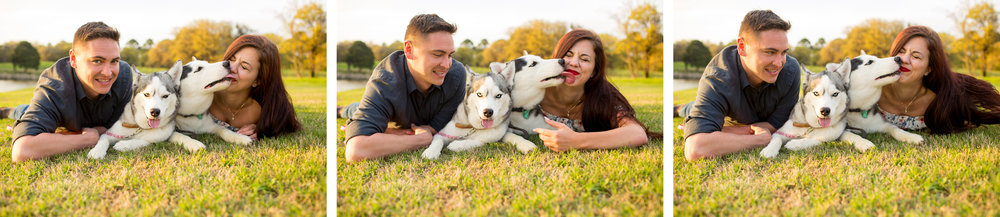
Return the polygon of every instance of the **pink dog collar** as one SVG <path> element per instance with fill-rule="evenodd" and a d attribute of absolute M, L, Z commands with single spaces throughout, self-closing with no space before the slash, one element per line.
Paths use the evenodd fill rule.
<path fill-rule="evenodd" d="M 453 136 L 446 134 L 442 132 L 438 132 L 437 135 L 440 135 L 446 138 L 453 139 L 451 140 L 456 140 L 460 138 L 457 136 Z"/>

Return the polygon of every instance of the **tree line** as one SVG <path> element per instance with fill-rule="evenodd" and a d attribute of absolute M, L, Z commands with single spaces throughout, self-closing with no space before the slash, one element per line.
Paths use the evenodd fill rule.
<path fill-rule="evenodd" d="M 952 67 L 959 67 L 966 70 L 965 73 L 972 74 L 977 70 L 979 75 L 985 77 L 989 70 L 1000 70 L 1000 54 L 996 51 L 1000 50 L 1000 29 L 998 29 L 998 14 L 991 2 L 978 2 L 978 3 L 962 5 L 951 17 L 960 31 L 960 35 L 952 35 L 942 31 L 946 29 L 935 29 L 942 41 L 949 62 Z M 897 20 L 873 19 L 866 20 L 848 29 L 845 38 L 836 38 L 829 41 L 820 37 L 813 42 L 807 38 L 799 39 L 792 47 L 788 55 L 796 58 L 801 64 L 819 66 L 859 55 L 861 50 L 871 55 L 885 57 L 895 55 L 890 51 L 893 40 L 906 26 L 917 25 Z M 679 40 L 673 44 L 674 61 L 683 63 L 683 71 L 696 72 L 700 68 L 705 67 L 712 57 L 727 46 L 735 45 L 736 41 L 712 43 L 698 40 Z M 694 67 L 693 71 L 687 68 Z"/>
<path fill-rule="evenodd" d="M 663 55 L 662 14 L 652 3 L 643 3 L 628 9 L 617 15 L 619 30 L 626 37 L 618 38 L 608 33 L 597 33 L 603 42 L 609 68 L 616 69 L 626 69 L 632 77 L 650 77 L 651 71 L 662 71 Z M 491 42 L 486 39 L 475 40 L 465 39 L 459 43 L 453 58 L 465 64 L 472 66 L 486 67 L 492 62 L 505 62 L 521 56 L 526 51 L 530 54 L 548 58 L 552 56 L 553 50 L 561 37 L 572 29 L 583 28 L 579 25 L 556 21 L 532 20 L 510 30 L 506 38 Z M 337 44 L 337 62 L 347 63 L 348 71 L 355 69 L 362 71 L 373 68 L 381 60 L 396 50 L 402 50 L 403 42 L 398 40 L 388 44 L 384 43 L 379 44 L 360 41 L 342 41 Z"/>
<path fill-rule="evenodd" d="M 196 20 L 175 30 L 172 38 L 156 42 L 152 39 L 146 39 L 141 43 L 133 38 L 122 44 L 121 53 L 122 60 L 134 65 L 154 67 L 170 67 L 176 60 L 189 61 L 192 56 L 202 60 L 215 61 L 222 61 L 224 53 L 229 45 L 238 37 L 247 34 L 260 34 L 271 40 L 278 48 L 283 67 L 293 68 L 298 77 L 308 76 L 315 77 L 317 71 L 324 71 L 326 67 L 326 13 L 322 5 L 312 2 L 299 6 L 278 16 L 283 22 L 283 30 L 292 37 L 285 38 L 273 33 L 259 33 L 247 25 L 226 21 L 216 21 L 204 19 Z M 55 44 L 32 44 L 27 41 L 0 43 L 0 62 L 12 62 L 15 68 L 38 68 L 38 61 L 54 61 L 67 56 L 73 45 L 65 40 Z"/>

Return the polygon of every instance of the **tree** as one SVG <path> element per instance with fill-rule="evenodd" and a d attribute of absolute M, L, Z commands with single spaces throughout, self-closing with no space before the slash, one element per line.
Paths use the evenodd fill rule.
<path fill-rule="evenodd" d="M 998 32 L 998 15 L 992 4 L 984 1 L 970 7 L 962 18 L 958 19 L 958 26 L 962 34 L 962 38 L 958 40 L 957 46 L 973 51 L 968 54 L 977 55 L 981 68 L 981 73 L 984 78 L 989 67 L 989 60 L 990 54 L 996 52 L 997 43 L 1000 39 L 1000 32 Z M 969 71 L 971 69 L 972 57 L 966 60 Z"/>
<path fill-rule="evenodd" d="M 814 63 L 817 50 L 813 46 L 813 44 L 806 38 L 802 38 L 797 44 L 788 54 L 797 59 L 800 64 L 805 65 L 816 65 Z"/>
<path fill-rule="evenodd" d="M 844 58 L 850 56 L 843 53 L 845 53 L 842 48 L 846 40 L 838 38 L 831 41 L 825 46 L 821 49 L 819 53 L 819 57 L 817 61 L 821 65 L 825 65 L 825 63 L 832 63 L 836 62 L 837 63 L 841 62 Z"/>
<path fill-rule="evenodd" d="M 507 44 L 507 40 L 502 39 L 494 42 L 487 47 L 482 53 L 482 58 L 480 61 L 480 65 L 488 65 L 492 62 L 505 62 L 514 58 L 508 58 L 504 53 L 505 48 L 506 50 Z"/>
<path fill-rule="evenodd" d="M 9 41 L 9 42 L 2 44 L 0 44 L 0 62 L 11 62 L 12 60 L 13 52 L 16 47 L 18 43 L 14 41 Z"/>
<path fill-rule="evenodd" d="M 471 39 L 466 39 L 461 42 L 459 47 L 456 51 L 453 57 L 455 59 L 462 63 L 467 64 L 477 65 L 477 60 L 480 53 L 476 49 L 474 44 Z"/>
<path fill-rule="evenodd" d="M 702 67 L 706 66 L 709 62 L 711 60 L 712 56 L 709 50 L 701 41 L 697 40 L 693 40 L 687 45 L 684 53 L 684 57 L 682 58 L 685 63 L 685 70 L 688 65 L 692 65 L 696 67 Z"/>
<path fill-rule="evenodd" d="M 40 61 L 40 56 L 36 48 L 26 41 L 21 41 L 14 50 L 12 60 L 15 71 L 17 67 L 21 67 L 26 72 L 28 68 L 38 69 Z"/>
<path fill-rule="evenodd" d="M 147 66 L 164 67 L 168 67 L 178 60 L 178 58 L 174 58 L 170 55 L 170 51 L 173 46 L 173 40 L 165 39 L 154 45 L 147 53 L 147 57 L 144 61 L 145 65 Z"/>
<path fill-rule="evenodd" d="M 226 49 L 231 42 L 235 40 L 236 36 L 236 32 L 233 24 L 229 22 L 223 21 L 219 22 L 202 19 L 196 20 L 176 31 L 175 36 L 169 49 L 169 59 L 168 64 L 179 59 L 181 60 L 188 61 L 193 57 L 203 60 L 222 60 Z"/>
<path fill-rule="evenodd" d="M 633 78 L 635 74 L 636 69 L 644 69 L 645 73 L 645 77 L 649 77 L 650 71 L 656 67 L 662 65 L 662 56 L 663 42 L 661 14 L 657 7 L 650 3 L 644 3 L 636 7 L 632 8 L 623 16 L 619 17 L 619 24 L 625 37 L 619 44 L 616 51 L 623 56 Z"/>
<path fill-rule="evenodd" d="M 524 24 L 513 29 L 510 34 L 509 40 L 506 41 L 507 45 L 503 51 L 501 58 L 507 60 L 513 59 L 522 56 L 526 50 L 530 54 L 546 58 L 550 58 L 558 40 L 569 30 L 565 22 L 552 22 L 541 20 L 531 20 Z"/>
<path fill-rule="evenodd" d="M 310 73 L 310 77 L 315 77 L 315 72 L 319 69 L 325 68 L 326 60 L 326 12 L 320 4 L 315 2 L 311 2 L 299 7 L 295 7 L 294 12 L 280 16 L 284 23 L 285 29 L 292 36 L 283 45 L 281 49 L 290 55 L 289 59 L 296 70 L 296 75 L 301 77 L 301 69 L 309 69 Z"/>
<path fill-rule="evenodd" d="M 619 39 L 613 35 L 606 33 L 599 33 L 598 35 L 603 44 L 605 52 L 607 68 L 609 69 L 613 69 L 622 65 L 623 61 L 619 54 L 612 52 L 615 48 Z"/>
<path fill-rule="evenodd" d="M 372 51 L 364 42 L 360 41 L 355 41 L 349 49 L 347 54 L 346 61 L 348 64 L 348 70 L 349 72 L 352 65 L 360 68 L 362 67 L 367 68 L 373 66 L 374 60 L 374 55 Z"/>
<path fill-rule="evenodd" d="M 879 19 L 869 19 L 860 24 L 850 28 L 846 40 L 843 45 L 842 56 L 857 56 L 863 49 L 868 55 L 883 57 L 892 55 L 889 50 L 892 42 L 897 34 L 905 27 L 902 21 L 890 21 Z"/>

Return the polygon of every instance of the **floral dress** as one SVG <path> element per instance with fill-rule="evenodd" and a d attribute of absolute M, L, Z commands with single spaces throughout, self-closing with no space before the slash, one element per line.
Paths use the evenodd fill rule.
<path fill-rule="evenodd" d="M 541 111 L 542 115 L 547 118 L 551 120 L 565 124 L 565 125 L 570 127 L 573 131 L 578 132 L 585 132 L 584 127 L 582 124 L 582 120 L 576 120 L 568 118 L 557 116 L 547 112 L 541 109 L 541 106 L 536 107 Z"/>
<path fill-rule="evenodd" d="M 927 127 L 924 121 L 924 116 L 909 116 L 893 114 L 888 112 L 881 109 L 878 109 L 876 104 L 877 111 L 883 116 L 884 120 L 902 129 L 907 130 L 916 130 L 923 129 Z"/>

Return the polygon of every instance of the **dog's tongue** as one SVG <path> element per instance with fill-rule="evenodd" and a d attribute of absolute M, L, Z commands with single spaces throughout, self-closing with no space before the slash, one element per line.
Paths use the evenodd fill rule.
<path fill-rule="evenodd" d="M 571 71 L 564 71 L 560 74 L 563 76 L 564 76 L 564 83 L 568 84 L 572 84 L 575 83 L 576 78 L 575 76 L 579 73 L 575 73 Z"/>
<path fill-rule="evenodd" d="M 901 66 L 898 70 L 901 72 L 908 72 L 911 71 L 907 68 Z"/>
<path fill-rule="evenodd" d="M 487 129 L 492 127 L 493 121 L 492 119 L 482 119 L 482 124 L 483 128 Z"/>
<path fill-rule="evenodd" d="M 160 123 L 160 120 L 158 119 L 149 119 L 148 122 L 151 128 L 157 128 Z"/>
<path fill-rule="evenodd" d="M 820 118 L 819 121 L 819 125 L 820 123 L 821 127 L 828 127 L 830 124 L 830 118 Z"/>

